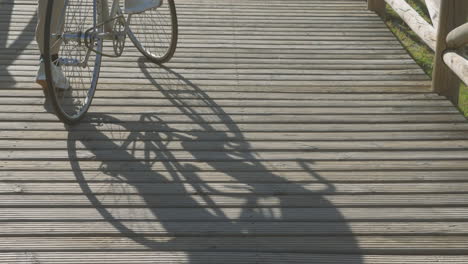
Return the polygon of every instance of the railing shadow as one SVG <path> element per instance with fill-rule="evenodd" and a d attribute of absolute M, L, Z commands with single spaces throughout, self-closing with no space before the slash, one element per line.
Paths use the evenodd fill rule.
<path fill-rule="evenodd" d="M 2 83 L 7 84 L 14 84 L 15 80 L 14 79 L 8 70 L 8 66 L 11 66 L 15 60 L 19 57 L 26 48 L 34 39 L 34 34 L 30 34 L 34 32 L 37 21 L 37 15 L 35 14 L 29 21 L 26 26 L 12 43 L 8 43 L 11 36 L 10 31 L 10 27 L 12 23 L 14 3 L 9 1 L 0 2 L 0 7 L 6 15 L 2 15 L 0 26 L 0 55 L 1 59 L 0 68 L 0 75 L 2 78 Z"/>
<path fill-rule="evenodd" d="M 19 57 L 24 54 L 24 52 L 30 44 L 34 42 L 35 38 L 35 30 L 37 22 L 37 16 L 36 11 L 24 28 L 13 41 L 11 32 L 13 31 L 17 32 L 17 29 L 11 30 L 10 26 L 16 27 L 18 25 L 12 23 L 14 14 L 13 11 L 15 5 L 14 1 L 8 1 L 0 2 L 0 7 L 6 15 L 2 15 L 0 23 L 0 80 L 4 88 L 5 87 L 13 87 L 17 82 L 9 70 L 8 67 L 12 66 Z M 47 97 L 43 105 L 45 110 L 52 113 L 52 109 Z M 39 64 L 39 50 L 37 53 L 37 59 L 33 59 Z M 22 69 L 20 67 L 16 67 L 18 72 Z M 36 89 L 40 89 L 39 85 Z M 21 74 L 17 75 L 21 77 Z"/>
<path fill-rule="evenodd" d="M 189 263 L 205 263 L 206 259 L 192 252 L 202 251 L 225 252 L 307 252 L 334 253 L 339 246 L 340 253 L 357 253 L 359 248 L 342 215 L 322 194 L 335 192 L 335 187 L 313 170 L 313 160 L 297 160 L 299 167 L 309 174 L 312 180 L 325 187 L 319 192 L 312 191 L 297 183 L 289 182 L 269 168 L 254 151 L 233 118 L 206 93 L 175 70 L 147 62 L 142 59 L 138 62 L 144 75 L 164 98 L 179 111 L 176 115 L 161 115 L 156 105 L 154 111 L 141 114 L 136 122 L 119 119 L 112 115 L 98 114 L 90 115 L 90 119 L 69 132 L 69 157 L 73 170 L 82 189 L 96 210 L 123 235 L 149 250 L 164 251 L 186 251 Z M 329 233 L 341 232 L 336 238 L 337 245 L 327 248 L 314 249 L 304 237 L 299 235 L 283 238 L 294 240 L 294 246 L 288 245 L 277 247 L 273 245 L 268 250 L 268 236 L 259 244 L 241 243 L 258 230 L 251 226 L 251 222 L 296 222 L 301 220 L 287 208 L 292 207 L 293 197 L 291 193 L 308 197 L 304 204 L 318 204 L 331 210 L 327 217 L 338 224 Z M 110 205 L 130 208 L 147 207 L 151 212 L 150 219 L 156 228 L 163 227 L 168 236 L 159 238 L 142 235 L 112 210 Z M 188 221 L 224 226 L 223 230 L 214 231 L 200 230 L 189 231 L 181 226 Z M 91 159 L 100 163 L 98 171 L 88 171 L 82 167 L 81 148 L 92 153 Z M 265 186 L 245 179 L 249 172 L 263 183 L 289 184 L 288 189 L 265 190 Z M 112 180 L 99 189 L 93 187 L 93 173 L 110 176 Z M 359 256 L 334 255 L 332 259 L 338 263 L 362 263 Z M 209 184 L 203 176 L 203 172 L 215 172 L 223 176 L 218 185 Z M 168 214 L 167 207 L 191 208 L 190 216 Z M 239 214 L 235 219 L 224 211 L 226 207 L 241 207 Z M 310 212 L 306 214 L 307 221 L 321 223 Z M 277 200 L 276 206 L 265 205 L 264 200 L 273 198 Z M 222 203 L 223 199 L 233 199 L 239 206 Z M 183 116 L 186 121 L 174 121 L 173 116 Z M 86 131 L 86 139 L 80 140 L 79 132 Z M 158 187 L 147 182 L 156 182 L 167 187 Z M 218 238 L 227 237 L 226 244 Z M 181 149 L 173 150 L 178 143 Z M 137 198 L 141 200 L 139 204 L 134 204 Z M 239 256 L 238 263 L 245 263 Z M 206 147 L 217 151 L 212 153 Z M 140 221 L 137 216 L 131 220 Z M 231 245 L 228 241 L 238 241 Z M 323 233 L 327 236 L 326 228 Z"/>

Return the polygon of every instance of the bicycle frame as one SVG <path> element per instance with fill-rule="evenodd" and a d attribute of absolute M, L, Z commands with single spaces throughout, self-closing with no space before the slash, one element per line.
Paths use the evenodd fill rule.
<path fill-rule="evenodd" d="M 84 67 L 87 65 L 88 59 L 92 51 L 93 52 L 98 53 L 104 56 L 111 57 L 119 57 L 123 51 L 123 46 L 120 53 L 116 53 L 112 55 L 100 52 L 95 49 L 93 43 L 94 39 L 110 40 L 115 41 L 125 41 L 125 37 L 128 31 L 131 15 L 129 15 L 126 20 L 120 7 L 120 0 L 113 0 L 111 9 L 109 10 L 108 0 L 93 0 L 93 24 L 95 26 L 90 28 L 84 32 L 68 32 L 62 33 L 60 37 L 64 42 L 71 41 L 75 41 L 84 44 L 88 49 L 87 55 L 85 57 L 81 62 L 71 61 L 72 62 L 64 61 L 61 63 L 66 64 L 72 64 Z M 121 23 L 125 26 L 123 31 L 117 32 L 114 29 L 114 24 L 116 19 L 122 19 Z M 65 23 L 65 13 L 64 11 L 57 27 Z M 65 9 L 67 6 L 70 0 L 65 0 Z M 97 29 L 103 25 L 103 30 L 97 30 Z M 55 32 L 60 32 L 57 28 Z"/>
<path fill-rule="evenodd" d="M 120 7 L 120 0 L 114 0 L 110 11 L 108 5 L 108 0 L 93 0 L 94 23 L 94 29 L 102 25 L 104 26 L 104 31 L 93 35 L 94 37 L 98 37 L 107 40 L 112 40 L 114 36 L 113 24 L 112 21 L 119 18 L 123 18 L 123 15 L 117 15 L 123 13 Z M 61 36 L 64 41 L 71 40 L 79 40 L 84 41 L 83 37 L 84 38 L 88 36 L 79 33 L 83 32 L 78 32 L 74 33 L 66 33 Z M 125 33 L 127 32 L 131 16 L 129 15 L 125 22 Z M 65 23 L 65 11 L 60 19 L 61 23 L 56 26 L 59 27 Z M 69 0 L 66 0 L 65 4 L 65 8 L 67 7 Z M 55 32 L 60 32 L 60 30 L 56 29 Z M 96 18 L 98 19 L 96 22 Z"/>
<path fill-rule="evenodd" d="M 120 0 L 113 0 L 112 6 L 110 11 L 109 13 L 108 4 L 108 0 L 94 0 L 94 10 L 101 10 L 101 14 L 97 14 L 99 19 L 98 24 L 105 23 L 104 25 L 105 33 L 112 33 L 113 31 L 112 24 L 110 23 L 115 18 L 118 13 L 122 13 L 120 6 Z M 126 27 L 128 27 L 128 22 L 130 21 L 126 21 Z M 100 2 L 102 8 L 98 8 Z"/>

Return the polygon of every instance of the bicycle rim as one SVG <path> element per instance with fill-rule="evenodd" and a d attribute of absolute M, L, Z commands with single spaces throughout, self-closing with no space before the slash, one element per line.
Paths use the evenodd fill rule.
<path fill-rule="evenodd" d="M 53 9 L 54 1 L 48 1 L 45 26 L 44 51 L 44 58 L 45 70 L 48 87 L 48 94 L 58 117 L 65 123 L 72 124 L 80 120 L 88 110 L 91 104 L 98 82 L 102 56 L 93 52 L 90 52 L 88 47 L 83 43 L 81 36 L 74 39 L 68 36 L 84 34 L 85 31 L 93 27 L 97 24 L 97 8 L 100 4 L 100 0 L 95 1 L 91 0 L 65 0 L 65 7 L 58 22 L 53 23 Z M 58 64 L 61 68 L 70 85 L 70 89 L 63 89 L 56 87 L 52 67 L 57 67 Z M 102 39 L 92 42 L 96 51 L 102 51 L 103 45 Z M 58 59 L 53 61 L 53 53 L 57 53 L 57 46 L 59 46 L 58 55 Z M 99 32 L 103 29 L 97 29 Z"/>
<path fill-rule="evenodd" d="M 163 63 L 169 61 L 175 52 L 178 38 L 178 26 L 176 10 L 174 0 L 164 0 L 161 6 L 156 9 L 151 9 L 141 13 L 131 15 L 130 19 L 131 23 L 129 28 L 128 35 L 138 50 L 146 57 L 150 60 L 156 63 Z"/>

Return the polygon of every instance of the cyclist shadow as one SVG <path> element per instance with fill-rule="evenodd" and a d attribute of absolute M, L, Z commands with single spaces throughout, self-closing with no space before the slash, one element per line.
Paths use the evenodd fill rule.
<path fill-rule="evenodd" d="M 290 182 L 272 169 L 275 165 L 264 161 L 252 148 L 240 128 L 229 114 L 196 85 L 173 70 L 140 60 L 140 69 L 158 91 L 183 117 L 183 123 L 174 122 L 173 113 L 164 115 L 157 108 L 152 112 L 141 114 L 137 122 L 128 122 L 109 115 L 99 114 L 89 115 L 89 120 L 69 132 L 69 156 L 73 169 L 83 191 L 99 213 L 123 235 L 148 249 L 156 251 L 185 251 L 188 263 L 207 263 L 207 256 L 199 252 L 248 252 L 252 253 L 269 252 L 326 253 L 358 253 L 359 247 L 343 216 L 323 195 L 336 192 L 335 187 L 312 169 L 314 161 L 304 160 L 295 160 L 301 171 L 311 177 L 310 181 L 323 188 L 317 192 L 298 183 Z M 286 222 L 292 226 L 299 222 L 316 223 L 323 237 L 303 236 L 311 230 L 303 230 L 293 235 L 272 229 L 265 233 L 258 226 Z M 92 153 L 91 158 L 101 164 L 96 175 L 107 175 L 113 179 L 106 184 L 105 190 L 93 188 L 93 176 L 81 167 L 82 151 L 79 146 Z M 164 231 L 165 236 L 159 237 L 144 235 L 139 228 L 142 218 L 141 214 L 123 214 L 117 209 L 111 209 L 109 205 L 135 209 L 136 205 L 148 208 L 145 217 L 147 230 Z M 337 254 L 327 259 L 342 263 L 362 263 L 358 255 L 351 256 Z M 248 263 L 260 260 L 238 254 L 233 263 Z M 220 175 L 209 184 L 208 175 Z M 85 139 L 79 134 L 86 130 Z M 302 209 L 295 209 L 290 207 L 309 207 Z M 166 207 L 180 208 L 172 210 Z"/>

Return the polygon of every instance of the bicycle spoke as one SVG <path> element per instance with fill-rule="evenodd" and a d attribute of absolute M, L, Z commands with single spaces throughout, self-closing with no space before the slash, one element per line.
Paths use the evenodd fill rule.
<path fill-rule="evenodd" d="M 95 27 L 94 8 L 94 0 L 67 0 L 65 10 L 61 25 L 49 25 L 51 31 L 50 35 L 55 38 L 48 49 L 50 54 L 55 47 L 59 46 L 58 59 L 51 64 L 58 65 L 61 69 L 69 84 L 69 89 L 64 90 L 63 87 L 54 87 L 51 92 L 58 115 L 63 120 L 67 122 L 72 122 L 79 119 L 88 109 L 96 87 L 101 60 L 101 56 L 90 50 L 88 46 L 91 45 L 93 49 L 102 49 L 102 40 L 94 41 L 90 36 L 84 33 L 89 29 Z M 53 10 L 49 10 L 49 15 L 53 14 Z M 51 86 L 56 85 L 53 81 Z M 95 2 L 99 5 L 99 0 Z M 90 44 L 85 45 L 86 41 Z"/>

